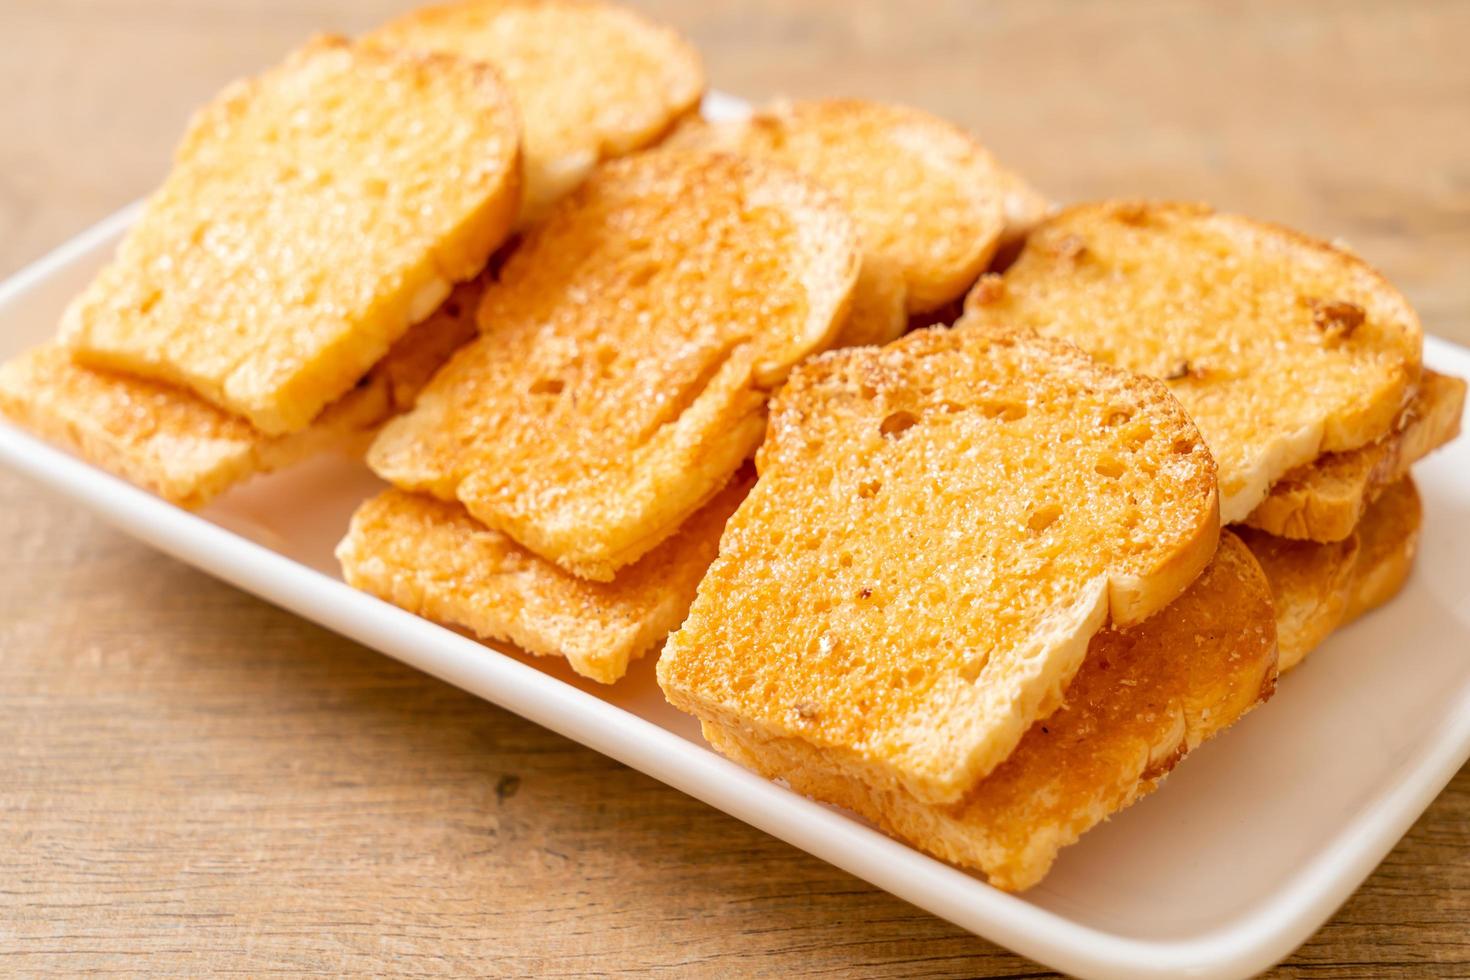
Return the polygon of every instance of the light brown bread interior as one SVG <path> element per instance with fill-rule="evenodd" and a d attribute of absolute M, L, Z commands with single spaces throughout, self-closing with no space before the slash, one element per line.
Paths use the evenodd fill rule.
<path fill-rule="evenodd" d="M 699 581 L 716 554 L 721 530 L 753 481 L 753 474 L 741 474 L 657 548 L 604 584 L 577 578 L 515 544 L 511 539 L 476 522 L 460 505 L 398 490 L 387 490 L 360 506 L 337 553 L 347 583 L 432 620 L 464 628 L 484 639 L 510 641 L 533 655 L 564 657 L 577 673 L 602 683 L 613 683 L 625 674 L 630 662 L 658 644 L 682 621 Z"/>
<path fill-rule="evenodd" d="M 75 363 L 67 349 L 54 343 L 35 348 L 0 366 L 0 412 L 39 435 L 183 508 L 197 509 L 248 477 L 279 470 L 325 450 L 361 452 L 376 429 L 391 415 L 411 407 L 421 387 L 452 352 L 475 336 L 474 315 L 481 286 L 475 279 L 458 287 L 433 315 L 411 328 L 353 389 L 326 408 L 306 429 L 286 436 L 265 436 L 244 420 L 222 411 L 192 392 L 163 383 Z"/>
<path fill-rule="evenodd" d="M 984 277 L 971 292 L 962 323 L 1024 326 L 1073 341 L 1106 363 L 1161 378 L 1190 413 L 1219 463 L 1222 517 L 1228 524 L 1242 520 L 1263 501 L 1272 483 L 1323 453 L 1356 449 L 1386 435 L 1419 382 L 1422 336 L 1417 316 L 1401 294 L 1355 255 L 1283 229 L 1193 204 L 1106 202 L 1069 207 L 1033 229 L 1017 261 L 999 278 Z"/>
<path fill-rule="evenodd" d="M 660 657 L 659 681 L 671 703 L 710 724 L 733 726 L 762 739 L 793 738 L 822 753 L 834 772 L 883 788 L 900 786 L 926 802 L 952 802 L 1007 756 L 1031 722 L 1055 708 L 1092 635 L 1108 623 L 1136 624 L 1178 597 L 1214 554 L 1218 529 L 1214 465 L 1186 414 L 1160 383 L 1099 365 L 1071 345 L 1022 332 L 929 329 L 882 347 L 834 351 L 800 364 L 773 403 L 770 431 L 757 458 L 760 480 L 731 522 L 689 617 Z"/>
<path fill-rule="evenodd" d="M 1231 724 L 1273 692 L 1275 676 L 1275 630 L 1269 589 L 1260 569 L 1238 539 L 1225 532 L 1215 559 L 1183 595 L 1155 616 L 1129 629 L 1108 628 L 1095 635 L 1059 709 L 1032 725 L 1010 756 L 955 804 L 927 805 L 900 789 L 879 790 L 833 772 L 820 751 L 799 738 L 769 738 L 737 724 L 706 721 L 705 737 L 723 753 L 768 776 L 784 778 L 799 792 L 853 809 L 885 830 L 940 858 L 984 872 L 993 885 L 1013 892 L 1029 888 L 1042 879 L 1060 851 L 1088 830 L 1152 791 L 1187 753 Z"/>
<path fill-rule="evenodd" d="M 984 269 L 1004 237 L 1016 234 L 1037 219 L 1042 198 L 1019 177 L 1001 167 L 987 150 L 953 124 L 913 107 L 854 99 L 778 102 L 743 119 L 714 123 L 692 120 L 671 136 L 666 145 L 723 150 L 756 156 L 793 168 L 833 191 L 854 216 L 861 232 L 866 264 L 896 266 L 905 281 L 908 311 L 914 314 L 932 310 L 960 296 Z"/>
<path fill-rule="evenodd" d="M 518 121 L 510 97 L 489 68 L 448 57 L 402 55 L 322 37 L 289 57 L 280 67 L 228 88 L 197 114 L 176 153 L 173 168 L 107 266 L 67 310 L 61 334 L 79 362 L 183 386 L 270 436 L 306 429 L 328 404 L 346 394 L 413 324 L 425 318 L 447 297 L 454 283 L 474 277 L 509 231 L 520 201 Z"/>
<path fill-rule="evenodd" d="M 623 7 L 594 0 L 470 0 L 415 9 L 367 35 L 366 42 L 396 49 L 444 53 L 493 65 L 514 95 L 523 127 L 525 175 L 524 224 L 544 216 L 551 204 L 579 184 L 599 161 L 637 150 L 657 140 L 675 121 L 696 109 L 704 90 L 704 72 L 698 52 L 672 30 Z"/>
<path fill-rule="evenodd" d="M 660 152 L 608 162 L 528 234 L 487 291 L 478 316 L 483 337 L 457 354 L 424 390 L 414 411 L 388 424 L 368 455 L 377 473 L 398 487 L 462 502 L 477 519 L 575 574 L 605 582 L 667 537 L 718 490 L 757 446 L 764 431 L 766 396 L 796 361 L 831 344 L 846 311 L 860 261 L 851 222 L 829 196 L 786 170 L 721 154 Z"/>

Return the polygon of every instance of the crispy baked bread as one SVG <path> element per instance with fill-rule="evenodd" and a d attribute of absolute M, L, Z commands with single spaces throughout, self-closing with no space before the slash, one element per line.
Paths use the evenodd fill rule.
<path fill-rule="evenodd" d="M 659 681 L 671 703 L 709 723 L 736 727 L 759 739 L 797 739 L 822 754 L 833 772 L 884 789 L 901 786 L 925 802 L 952 802 L 1008 755 L 1029 725 L 1056 707 L 1093 634 L 1109 623 L 1134 625 L 1168 604 L 1192 582 L 1215 551 L 1219 524 L 1213 463 L 1192 423 L 1161 383 L 1098 364 L 1070 344 L 1021 332 L 932 329 L 911 334 L 883 348 L 851 348 L 800 364 L 772 404 L 771 428 L 757 458 L 760 481 L 732 520 L 687 621 L 666 647 L 658 667 Z"/>
<path fill-rule="evenodd" d="M 1346 538 L 1328 543 L 1285 539 L 1246 527 L 1238 531 L 1255 555 L 1270 582 L 1277 612 L 1281 671 L 1290 670 L 1337 628 L 1393 597 L 1408 578 L 1417 549 L 1423 509 L 1411 478 L 1405 477 L 1389 487 L 1367 510 L 1358 527 Z"/>
<path fill-rule="evenodd" d="M 954 805 L 924 804 L 900 789 L 878 790 L 831 772 L 820 750 L 794 738 L 763 739 L 753 730 L 711 721 L 704 725 L 705 737 L 724 754 L 765 775 L 784 778 L 799 792 L 851 808 L 889 832 L 945 860 L 983 871 L 995 886 L 1015 892 L 1033 886 L 1047 873 L 1060 849 L 1076 841 L 1080 835 L 1153 790 L 1186 753 L 1224 729 L 1274 692 L 1275 633 L 1269 589 L 1259 568 L 1237 539 L 1225 532 L 1216 558 L 1184 594 L 1161 612 L 1132 629 L 1106 629 L 1094 636 L 1061 708 L 1032 725 L 1010 756 Z"/>
<path fill-rule="evenodd" d="M 1411 464 L 1459 435 L 1465 401 L 1466 381 L 1425 369 L 1414 398 L 1401 415 L 1390 434 L 1357 450 L 1324 454 L 1312 462 L 1292 470 L 1274 484 L 1265 500 L 1251 512 L 1243 523 L 1278 536 L 1319 541 L 1338 541 L 1351 535 L 1367 509 L 1385 488 L 1407 476 Z"/>
<path fill-rule="evenodd" d="M 62 337 L 83 363 L 179 384 L 272 436 L 300 431 L 356 383 L 408 328 L 440 306 L 454 283 L 474 277 L 510 228 L 519 203 L 518 123 L 508 94 L 489 68 L 441 56 L 410 56 L 355 47 L 339 39 L 318 39 L 264 75 L 232 85 L 196 115 L 175 156 L 173 169 L 109 264 L 66 311 Z"/>
<path fill-rule="evenodd" d="M 714 123 L 692 120 L 669 138 L 668 146 L 722 150 L 760 157 L 792 167 L 832 190 L 850 210 L 860 228 L 867 265 L 896 265 L 906 283 L 909 312 L 930 311 L 961 295 L 984 269 L 1006 232 L 1016 233 L 1018 223 L 1034 222 L 1042 199 L 1017 176 L 1001 168 L 987 150 L 953 124 L 915 108 L 853 99 L 777 103 L 742 120 Z"/>
<path fill-rule="evenodd" d="M 196 509 L 247 477 L 280 469 L 326 449 L 361 451 L 370 435 L 390 414 L 410 408 L 418 391 L 455 348 L 475 337 L 474 313 L 480 289 L 479 279 L 460 285 L 436 313 L 410 329 L 356 387 L 330 405 L 304 430 L 285 436 L 266 436 L 242 419 L 223 412 L 190 391 L 154 381 L 74 363 L 66 348 L 51 343 L 27 352 L 0 367 L 0 412 L 49 440 L 181 507 Z"/>
<path fill-rule="evenodd" d="M 487 291 L 478 316 L 483 337 L 459 352 L 425 389 L 415 410 L 387 425 L 369 453 L 370 466 L 395 486 L 462 502 L 474 517 L 575 574 L 604 582 L 657 545 L 721 488 L 762 439 L 767 394 L 796 361 L 831 344 L 857 274 L 858 254 L 851 222 L 830 196 L 786 170 L 756 161 L 721 155 L 662 152 L 611 161 L 532 229 Z"/>
<path fill-rule="evenodd" d="M 1419 381 L 1422 337 L 1418 318 L 1402 295 L 1356 256 L 1283 229 L 1194 205 L 1158 203 L 1094 203 L 1068 208 L 1034 228 L 1020 256 L 1001 279 L 983 278 L 967 299 L 964 323 L 1022 325 L 1071 340 L 1105 362 L 1164 379 L 1194 419 L 1219 464 L 1222 517 L 1228 524 L 1242 520 L 1264 499 L 1272 482 L 1323 453 L 1355 449 L 1386 435 Z"/>
<path fill-rule="evenodd" d="M 685 523 L 678 532 L 606 584 L 579 579 L 516 545 L 511 539 L 476 522 L 460 505 L 398 490 L 388 490 L 360 506 L 337 552 L 346 582 L 415 613 L 446 624 L 464 627 L 483 639 L 511 641 L 533 655 L 565 657 L 575 672 L 605 684 L 622 678 L 630 662 L 661 642 L 683 620 L 701 577 L 715 556 L 723 526 L 753 482 L 753 474 L 742 474 Z"/>
<path fill-rule="evenodd" d="M 673 31 L 622 7 L 593 0 L 468 0 L 413 10 L 367 36 L 367 42 L 397 48 L 443 52 L 494 65 L 512 91 L 522 118 L 525 168 L 525 201 L 522 222 L 542 217 L 551 204 L 582 181 L 598 161 L 634 151 L 657 140 L 673 122 L 696 108 L 705 88 L 700 55 Z"/>

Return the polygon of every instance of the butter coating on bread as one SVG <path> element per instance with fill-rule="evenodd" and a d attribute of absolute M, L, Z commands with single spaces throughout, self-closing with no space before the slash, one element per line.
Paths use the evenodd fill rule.
<path fill-rule="evenodd" d="M 851 222 L 829 195 L 788 171 L 758 162 L 713 154 L 660 152 L 608 162 L 529 233 L 487 290 L 478 315 L 482 338 L 460 351 L 426 388 L 413 411 L 386 426 L 368 455 L 376 473 L 400 488 L 462 502 L 475 518 L 575 574 L 602 582 L 655 547 L 725 484 L 763 437 L 767 394 L 798 360 L 831 344 L 857 275 L 858 253 Z"/>
<path fill-rule="evenodd" d="M 1311 463 L 1298 467 L 1273 484 L 1267 497 L 1243 522 L 1247 525 L 1280 537 L 1329 542 L 1350 537 L 1368 508 L 1387 487 L 1407 476 L 1411 465 L 1459 435 L 1465 402 L 1466 381 L 1425 369 L 1413 400 L 1400 416 L 1391 433 L 1357 450 L 1323 454 Z"/>
<path fill-rule="evenodd" d="M 723 753 L 765 775 L 784 777 L 796 791 L 852 809 L 890 833 L 946 861 L 983 871 L 996 887 L 1019 892 L 1042 880 L 1060 851 L 1090 829 L 1154 790 L 1184 756 L 1272 695 L 1275 678 L 1275 632 L 1269 588 L 1250 554 L 1232 534 L 1224 533 L 1215 559 L 1181 597 L 1142 624 L 1126 629 L 1105 629 L 1092 638 L 1082 665 L 1067 690 L 1065 703 L 1047 718 L 1034 723 L 1008 758 L 955 804 L 928 805 L 899 789 L 877 790 L 830 772 L 820 752 L 797 739 L 764 740 L 738 726 L 705 723 L 705 737 Z"/>
<path fill-rule="evenodd" d="M 683 620 L 700 579 L 717 552 L 721 530 L 754 479 L 741 474 L 667 540 L 607 584 L 580 579 L 517 546 L 511 539 L 476 522 L 460 505 L 398 490 L 388 490 L 360 506 L 337 552 L 347 582 L 410 611 L 445 624 L 463 627 L 485 640 L 509 640 L 535 656 L 563 656 L 577 673 L 606 684 L 623 677 L 630 662 L 658 644 Z"/>
<path fill-rule="evenodd" d="M 411 407 L 419 389 L 456 348 L 476 336 L 474 318 L 480 287 L 478 280 L 460 286 L 435 314 L 410 329 L 356 387 L 328 407 L 304 430 L 285 436 L 266 436 L 242 419 L 223 412 L 190 391 L 154 381 L 75 363 L 67 349 L 53 343 L 28 351 L 0 367 L 0 412 L 37 434 L 179 506 L 194 510 L 248 477 L 281 469 L 327 449 L 360 452 L 373 432 L 391 414 Z"/>
<path fill-rule="evenodd" d="M 65 313 L 62 336 L 80 362 L 187 387 L 226 412 L 243 417 L 267 436 L 306 429 L 329 403 L 345 395 L 411 326 L 431 314 L 457 283 L 474 277 L 509 231 L 519 204 L 518 122 L 510 97 L 490 68 L 441 56 L 411 56 L 353 46 L 339 39 L 317 39 L 266 74 L 232 85 L 196 115 L 166 178 L 109 263 Z"/>
<path fill-rule="evenodd" d="M 1297 665 L 1335 630 L 1392 598 L 1406 582 L 1416 556 L 1422 519 L 1422 505 L 1412 479 L 1406 476 L 1387 488 L 1368 508 L 1358 526 L 1345 538 L 1328 543 L 1280 538 L 1252 528 L 1239 528 L 1239 533 L 1255 555 L 1270 582 L 1278 618 L 1281 668 L 1283 672 Z"/>
<path fill-rule="evenodd" d="M 1188 204 L 1106 202 L 1069 207 L 1033 229 L 1018 259 L 999 279 L 986 277 L 971 291 L 962 323 L 1021 325 L 1073 341 L 1106 363 L 1163 379 L 1193 417 L 1219 464 L 1222 518 L 1228 523 L 1241 521 L 1264 500 L 1272 483 L 1323 453 L 1356 449 L 1387 434 L 1419 382 L 1422 338 L 1418 317 L 1403 296 L 1367 264 L 1345 251 L 1274 226 Z"/>
<path fill-rule="evenodd" d="M 862 237 L 866 265 L 896 266 L 905 282 L 908 312 L 925 313 L 961 296 L 985 268 L 1001 241 L 1038 219 L 1043 199 L 1017 176 L 1002 168 L 985 148 L 955 125 L 913 107 L 852 99 L 776 103 L 742 120 L 714 123 L 693 121 L 675 133 L 665 145 L 723 150 L 760 157 L 793 168 L 833 191 L 854 216 Z M 883 343 L 899 334 L 863 342 Z"/>
<path fill-rule="evenodd" d="M 368 43 L 406 50 L 439 52 L 493 65 L 514 95 L 523 125 L 525 184 L 523 223 L 542 217 L 553 202 L 580 183 L 599 161 L 631 152 L 654 142 L 677 120 L 697 108 L 704 89 L 704 73 L 698 52 L 675 32 L 625 8 L 593 0 L 470 0 L 420 8 L 397 18 L 366 37 Z"/>
<path fill-rule="evenodd" d="M 1093 634 L 1108 624 L 1139 623 L 1171 602 L 1194 580 L 1215 551 L 1219 525 L 1214 464 L 1190 420 L 1161 383 L 1099 365 L 1070 344 L 1022 332 L 932 328 L 882 347 L 837 350 L 800 364 L 773 402 L 770 431 L 757 457 L 758 484 L 727 527 L 721 550 L 682 629 L 670 639 L 657 670 L 668 700 L 707 723 L 735 726 L 763 739 L 793 738 L 821 753 L 834 771 L 881 788 L 901 787 L 926 802 L 953 802 L 1007 756 L 1030 724 L 1056 707 Z"/>

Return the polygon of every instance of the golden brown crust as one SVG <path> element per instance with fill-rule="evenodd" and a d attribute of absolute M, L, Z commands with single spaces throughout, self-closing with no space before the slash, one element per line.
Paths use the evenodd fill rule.
<path fill-rule="evenodd" d="M 1069 207 L 1034 228 L 1020 256 L 999 281 L 987 277 L 972 291 L 962 323 L 1027 326 L 1072 340 L 1108 363 L 1165 379 L 1199 426 L 1219 463 L 1223 518 L 1228 523 L 1244 519 L 1264 498 L 1272 482 L 1323 453 L 1357 448 L 1386 434 L 1419 380 L 1422 336 L 1418 318 L 1403 296 L 1356 256 L 1275 226 L 1214 212 L 1205 206 L 1154 202 L 1104 202 Z"/>
<path fill-rule="evenodd" d="M 1045 201 L 1018 176 L 1000 167 L 988 151 L 955 125 L 913 107 L 853 99 L 780 102 L 757 111 L 746 119 L 718 123 L 690 122 L 675 132 L 665 146 L 721 150 L 760 157 L 793 168 L 833 191 L 856 219 L 868 258 L 897 268 L 904 280 L 909 313 L 928 312 L 960 296 L 984 269 L 1003 238 L 1019 235 L 1040 217 Z"/>
<path fill-rule="evenodd" d="M 480 311 L 481 339 L 459 352 L 423 393 L 416 410 L 386 427 L 369 454 L 370 465 L 393 485 L 463 503 L 476 518 L 575 574 L 603 581 L 657 545 L 716 492 L 754 450 L 764 431 L 767 392 L 797 360 L 832 343 L 859 270 L 856 237 L 848 218 L 828 195 L 787 171 L 754 161 L 709 154 L 662 152 L 610 161 L 530 232 L 487 291 Z"/>
<path fill-rule="evenodd" d="M 331 37 L 315 41 L 269 72 L 231 87 L 197 114 L 176 155 L 174 168 L 123 241 L 114 259 L 68 309 L 61 333 L 79 361 L 188 388 L 271 436 L 301 431 L 331 402 L 347 393 L 408 329 L 441 303 L 454 283 L 472 278 L 508 233 L 519 205 L 518 122 L 509 95 L 488 67 L 441 56 L 414 56 L 359 47 Z"/>
<path fill-rule="evenodd" d="M 511 641 L 536 656 L 564 656 L 577 673 L 605 684 L 621 679 L 630 663 L 663 640 L 682 621 L 701 577 L 716 553 L 723 525 L 753 483 L 752 475 L 742 473 L 672 537 L 607 583 L 590 582 L 570 575 L 475 521 L 458 505 L 396 490 L 388 490 L 360 506 L 337 552 L 346 582 L 417 614 L 447 624 L 464 627 L 483 639 Z"/>
<path fill-rule="evenodd" d="M 249 476 L 272 472 L 328 449 L 358 452 L 389 414 L 409 408 L 429 376 L 475 334 L 474 313 L 481 287 L 478 280 L 461 285 L 432 316 L 409 330 L 355 388 L 328 407 L 305 430 L 286 436 L 266 436 L 242 419 L 223 412 L 191 392 L 154 381 L 76 364 L 66 349 L 54 343 L 31 350 L 0 367 L 0 411 L 37 434 L 179 506 L 195 510 Z"/>
<path fill-rule="evenodd" d="M 515 97 L 523 124 L 526 189 L 522 225 L 543 216 L 554 202 L 581 182 L 598 162 L 635 151 L 656 141 L 677 121 L 697 109 L 706 82 L 699 53 L 674 31 L 621 6 L 590 0 L 467 0 L 415 9 L 367 35 L 364 42 L 389 48 L 436 51 L 495 66 Z"/>
<path fill-rule="evenodd" d="M 1414 398 L 1404 410 L 1390 434 L 1359 449 L 1322 455 L 1312 462 L 1291 471 L 1273 485 L 1268 496 L 1243 522 L 1247 525 L 1280 537 L 1328 542 L 1341 540 L 1351 535 L 1368 508 L 1386 488 L 1409 474 L 1410 465 L 1459 435 L 1466 394 L 1466 381 L 1425 369 Z"/>
<path fill-rule="evenodd" d="M 1160 383 L 1100 366 L 1069 344 L 1021 333 L 929 329 L 880 348 L 856 348 L 823 354 L 798 367 L 773 403 L 769 432 L 756 460 L 762 478 L 731 524 L 690 616 L 660 658 L 659 680 L 672 704 L 706 721 L 806 741 L 852 778 L 904 787 L 929 802 L 952 801 L 1006 756 L 1031 722 L 1055 707 L 1092 634 L 1108 622 L 1136 623 L 1175 599 L 1214 555 L 1218 527 L 1213 464 L 1188 418 Z"/>
<path fill-rule="evenodd" d="M 1417 547 L 1423 509 L 1412 480 L 1406 476 L 1391 486 L 1369 507 L 1353 533 L 1340 540 L 1322 543 L 1281 538 L 1247 527 L 1237 531 L 1255 555 L 1269 579 L 1277 611 L 1281 667 L 1283 672 L 1297 665 L 1332 632 L 1363 613 L 1387 601 L 1401 588 L 1411 571 Z"/>
<path fill-rule="evenodd" d="M 948 861 L 983 871 L 995 886 L 1016 892 L 1033 886 L 1047 873 L 1060 849 L 1076 841 L 1082 834 L 1153 790 L 1189 751 L 1220 732 L 1274 692 L 1275 632 L 1269 588 L 1259 568 L 1238 539 L 1226 533 L 1214 561 L 1187 591 L 1159 614 L 1128 630 L 1106 629 L 1095 636 L 1059 710 L 1032 725 L 1010 756 L 957 803 L 945 806 L 927 805 L 898 789 L 880 791 L 833 773 L 822 753 L 795 739 L 768 739 L 737 725 L 705 724 L 705 735 L 720 751 L 768 776 L 785 778 L 797 791 L 853 809 L 889 832 Z"/>

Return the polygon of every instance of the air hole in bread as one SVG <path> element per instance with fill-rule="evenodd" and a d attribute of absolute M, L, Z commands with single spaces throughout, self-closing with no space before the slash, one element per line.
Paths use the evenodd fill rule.
<path fill-rule="evenodd" d="M 1112 479 L 1117 479 L 1123 475 L 1125 468 L 1121 461 L 1113 457 L 1105 457 L 1098 462 L 1095 467 L 1095 472 L 1099 475 Z"/>
<path fill-rule="evenodd" d="M 863 399 L 871 401 L 876 397 L 877 393 L 875 388 L 867 384 L 862 384 L 859 389 L 859 393 Z"/>
<path fill-rule="evenodd" d="M 1182 455 L 1186 455 L 1192 452 L 1195 447 L 1195 443 L 1189 440 L 1181 439 L 1173 442 L 1172 450 L 1175 454 Z"/>
<path fill-rule="evenodd" d="M 1005 421 L 1017 421 L 1026 417 L 1027 413 L 1026 406 L 1016 403 L 988 403 L 982 406 L 982 410 L 987 418 Z"/>
<path fill-rule="evenodd" d="M 897 438 L 917 423 L 917 417 L 908 411 L 897 411 L 886 416 L 880 424 L 880 432 L 884 437 Z"/>
<path fill-rule="evenodd" d="M 881 481 L 876 479 L 871 479 L 860 484 L 858 490 L 858 495 L 862 498 L 869 499 L 877 495 L 881 489 L 882 485 Z"/>
<path fill-rule="evenodd" d="M 560 393 L 564 390 L 565 382 L 558 378 L 540 378 L 529 387 L 532 394 L 543 395 L 555 395 Z"/>
<path fill-rule="evenodd" d="M 1139 421 L 1132 424 L 1120 434 L 1125 445 L 1132 449 L 1137 449 L 1152 439 L 1153 431 L 1152 427 L 1146 421 Z"/>
<path fill-rule="evenodd" d="M 657 271 L 657 266 L 653 264 L 646 264 L 634 270 L 629 276 L 626 283 L 627 287 L 635 289 L 646 286 L 652 279 Z"/>
<path fill-rule="evenodd" d="M 1125 423 L 1131 420 L 1132 416 L 1132 411 L 1125 408 L 1113 408 L 1106 415 L 1102 423 L 1108 427 L 1114 427 Z"/>
<path fill-rule="evenodd" d="M 1063 511 L 1061 506 L 1057 504 L 1046 504 L 1033 511 L 1028 520 L 1028 527 L 1035 532 L 1041 532 L 1056 522 L 1061 516 Z"/>

